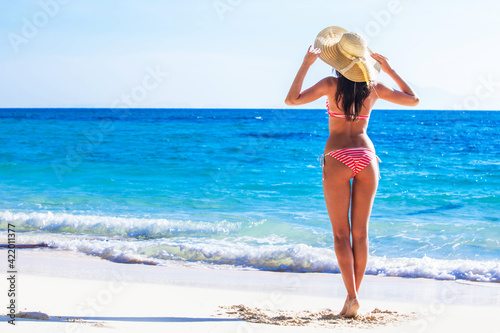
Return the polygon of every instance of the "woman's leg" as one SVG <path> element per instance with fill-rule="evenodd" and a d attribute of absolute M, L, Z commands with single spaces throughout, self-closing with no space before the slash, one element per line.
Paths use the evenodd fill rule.
<path fill-rule="evenodd" d="M 354 265 L 354 258 L 350 240 L 349 210 L 351 195 L 351 186 L 350 179 L 352 175 L 352 170 L 341 162 L 329 156 L 325 156 L 323 188 L 326 205 L 333 231 L 335 252 L 341 272 L 342 277 L 348 294 L 348 298 L 351 299 L 357 296 Z"/>
<path fill-rule="evenodd" d="M 355 176 L 352 187 L 351 214 L 351 227 L 353 246 L 352 245 L 354 260 L 354 270 L 356 289 L 358 293 L 360 285 L 365 273 L 367 263 L 369 246 L 368 241 L 368 224 L 376 192 L 378 186 L 379 174 L 378 164 L 375 159 Z"/>

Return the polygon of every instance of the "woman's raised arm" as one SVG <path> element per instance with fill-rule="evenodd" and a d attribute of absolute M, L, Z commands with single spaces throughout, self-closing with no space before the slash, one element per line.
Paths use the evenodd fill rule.
<path fill-rule="evenodd" d="M 313 86 L 305 91 L 301 92 L 302 87 L 305 76 L 311 65 L 315 62 L 319 55 L 320 51 L 318 48 L 311 50 L 311 46 L 310 46 L 302 64 L 294 80 L 287 96 L 285 100 L 285 105 L 299 105 L 309 103 L 327 94 L 329 83 L 328 78 L 323 79 Z"/>
<path fill-rule="evenodd" d="M 388 74 L 398 85 L 401 91 L 394 90 L 394 89 L 378 81 L 376 87 L 378 94 L 380 98 L 388 101 L 394 103 L 407 106 L 415 106 L 419 103 L 419 99 L 416 93 L 397 73 L 390 65 L 387 58 L 377 53 L 374 53 L 370 55 L 381 64 L 382 70 Z"/>

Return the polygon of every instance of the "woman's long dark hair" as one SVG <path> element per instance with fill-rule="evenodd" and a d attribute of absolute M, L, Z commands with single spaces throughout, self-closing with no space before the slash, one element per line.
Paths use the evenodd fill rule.
<path fill-rule="evenodd" d="M 369 85 L 365 82 L 355 82 L 346 78 L 334 68 L 334 71 L 338 79 L 337 88 L 335 99 L 337 107 L 344 112 L 346 120 L 351 121 L 356 120 L 361 112 L 364 101 L 369 96 L 371 89 L 371 85 Z M 353 114 L 353 104 L 356 106 Z"/>

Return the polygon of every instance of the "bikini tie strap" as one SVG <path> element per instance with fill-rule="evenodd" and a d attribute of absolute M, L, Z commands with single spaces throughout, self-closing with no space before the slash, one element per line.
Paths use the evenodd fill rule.
<path fill-rule="evenodd" d="M 354 92 L 353 107 L 353 113 L 352 111 L 353 118 L 356 114 L 355 102 L 356 94 L 356 82 L 354 82 Z M 359 122 L 359 117 L 358 120 Z"/>
<path fill-rule="evenodd" d="M 320 166 L 321 167 L 323 167 L 323 160 L 324 154 L 321 154 L 321 155 L 317 157 L 318 162 L 319 160 Z"/>
<path fill-rule="evenodd" d="M 379 179 L 381 179 L 380 166 L 379 164 L 382 162 L 380 158 L 379 159 L 378 155 L 375 154 L 376 157 L 378 162 L 378 169 L 379 175 Z"/>
<path fill-rule="evenodd" d="M 317 158 L 320 163 L 320 167 L 322 168 L 322 179 L 324 182 L 324 166 L 325 158 L 325 154 L 322 154 Z"/>

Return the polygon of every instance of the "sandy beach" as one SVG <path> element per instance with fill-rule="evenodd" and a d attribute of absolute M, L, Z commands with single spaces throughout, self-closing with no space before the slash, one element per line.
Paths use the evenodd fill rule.
<path fill-rule="evenodd" d="M 342 305 L 345 296 L 340 274 L 293 273 L 230 269 L 222 266 L 211 268 L 197 264 L 175 264 L 164 266 L 113 263 L 96 257 L 49 249 L 18 249 L 17 311 L 47 314 L 50 318 L 46 320 L 16 318 L 15 326 L 9 325 L 4 306 L 1 315 L 2 332 L 136 332 L 140 330 L 155 332 L 305 332 L 336 329 L 344 331 L 403 332 L 427 332 L 483 330 L 490 332 L 498 331 L 498 313 L 500 302 L 500 285 L 493 283 L 481 283 L 388 277 L 366 276 L 360 293 L 361 307 L 357 319 L 344 319 L 336 316 Z M 2 279 L 0 290 L 8 291 L 7 279 Z M 2 291 L 2 304 L 8 304 L 6 292 Z M 6 263 L 6 251 L 2 250 L 2 258 Z"/>

